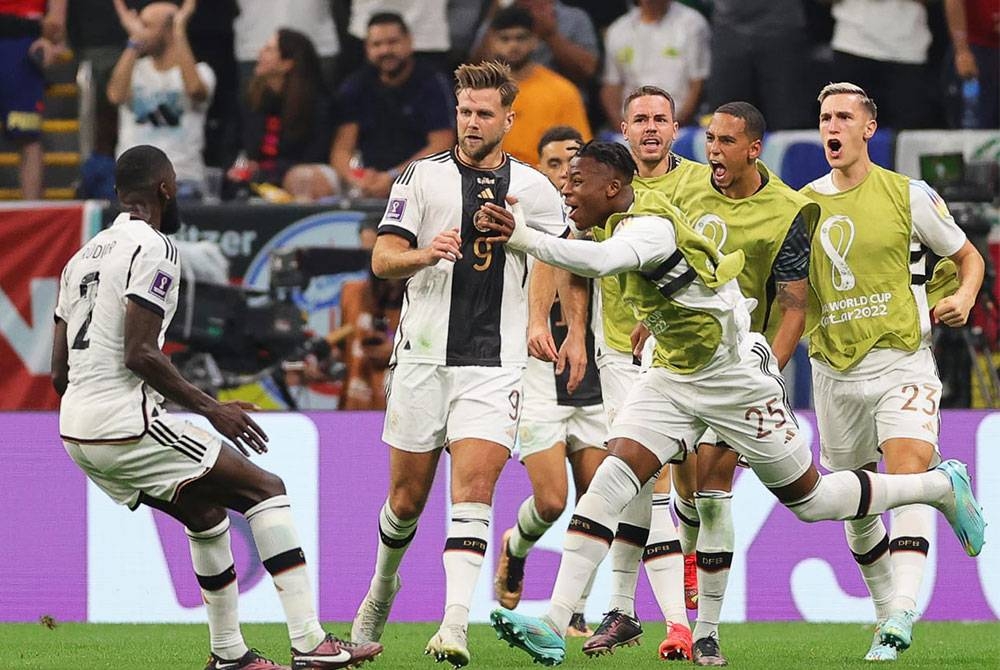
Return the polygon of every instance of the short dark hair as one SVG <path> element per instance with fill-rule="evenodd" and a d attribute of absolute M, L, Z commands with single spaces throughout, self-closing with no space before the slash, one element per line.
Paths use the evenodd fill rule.
<path fill-rule="evenodd" d="M 537 151 L 540 155 L 545 146 L 551 143 L 556 142 L 573 140 L 581 144 L 583 143 L 583 138 L 581 133 L 573 127 L 562 125 L 564 126 L 555 126 L 547 130 L 540 139 L 537 146 Z"/>
<path fill-rule="evenodd" d="M 606 165 L 618 174 L 626 184 L 631 182 L 637 168 L 635 161 L 627 147 L 617 142 L 598 141 L 594 140 L 584 144 L 577 150 L 576 158 L 589 158 Z"/>
<path fill-rule="evenodd" d="M 760 110 L 750 103 L 742 101 L 733 101 L 719 106 L 714 113 L 726 114 L 744 120 L 745 126 L 745 132 L 751 141 L 758 140 L 762 140 L 766 129 L 766 123 L 763 115 Z"/>
<path fill-rule="evenodd" d="M 504 30 L 514 28 L 523 28 L 530 31 L 534 28 L 534 21 L 532 16 L 528 10 L 516 5 L 511 5 L 497 12 L 490 23 L 491 30 Z"/>
<path fill-rule="evenodd" d="M 369 30 L 376 25 L 390 25 L 394 24 L 399 26 L 402 32 L 407 35 L 410 33 L 409 28 L 400 14 L 393 12 L 375 12 L 369 19 L 367 26 Z"/>
<path fill-rule="evenodd" d="M 671 116 L 676 116 L 675 101 L 671 94 L 664 89 L 656 86 L 649 85 L 645 85 L 632 90 L 626 98 L 623 104 L 623 118 L 627 116 L 627 110 L 631 102 L 639 97 L 652 96 L 657 96 L 665 98 L 669 103 L 671 111 Z"/>
<path fill-rule="evenodd" d="M 159 148 L 149 145 L 137 145 L 125 151 L 117 160 L 115 170 L 115 188 L 120 197 L 126 195 L 138 193 L 154 193 L 159 183 L 167 179 L 173 168 L 171 162 L 165 153 Z"/>

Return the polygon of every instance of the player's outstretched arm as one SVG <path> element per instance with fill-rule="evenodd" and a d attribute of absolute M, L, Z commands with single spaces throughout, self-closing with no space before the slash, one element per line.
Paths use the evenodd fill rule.
<path fill-rule="evenodd" d="M 206 417 L 219 433 L 234 443 L 245 455 L 249 455 L 248 448 L 258 453 L 266 453 L 268 436 L 244 411 L 257 408 L 253 404 L 240 401 L 221 403 L 186 381 L 159 348 L 158 338 L 162 324 L 162 316 L 132 300 L 127 300 L 124 333 L 124 362 L 127 368 L 137 375 L 165 397 L 188 409 Z"/>
<path fill-rule="evenodd" d="M 629 242 L 615 236 L 600 243 L 583 239 L 569 239 L 561 238 L 532 229 L 525 224 L 521 207 L 514 198 L 507 198 L 511 205 L 510 210 L 489 202 L 483 206 L 492 217 L 481 223 L 496 233 L 496 237 L 488 238 L 488 242 L 505 243 L 512 248 L 524 251 L 544 262 L 586 277 L 601 277 L 639 269 L 641 265 L 639 255 Z"/>
<path fill-rule="evenodd" d="M 383 279 L 397 279 L 408 278 L 420 270 L 436 264 L 441 260 L 449 260 L 453 262 L 461 258 L 461 238 L 458 228 L 443 231 L 434 237 L 427 248 L 412 248 L 410 241 L 400 235 L 384 234 L 377 237 L 372 256 L 372 269 L 375 275 Z"/>
<path fill-rule="evenodd" d="M 63 319 L 56 317 L 55 324 L 53 346 L 51 358 L 51 369 L 53 386 L 60 397 L 64 395 L 68 384 L 68 354 L 67 323 Z"/>

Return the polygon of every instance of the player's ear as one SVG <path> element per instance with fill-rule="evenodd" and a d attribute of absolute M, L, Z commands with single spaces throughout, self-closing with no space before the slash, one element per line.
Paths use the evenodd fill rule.
<path fill-rule="evenodd" d="M 616 177 L 610 180 L 606 188 L 606 196 L 610 199 L 616 197 L 622 188 L 622 184 L 621 180 Z"/>
<path fill-rule="evenodd" d="M 870 140 L 873 136 L 877 128 L 877 120 L 873 118 L 868 120 L 865 127 L 863 138 L 866 142 Z"/>

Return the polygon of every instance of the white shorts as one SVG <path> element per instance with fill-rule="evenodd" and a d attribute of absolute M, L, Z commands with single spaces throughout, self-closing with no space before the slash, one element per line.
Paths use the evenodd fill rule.
<path fill-rule="evenodd" d="M 832 471 L 856 469 L 881 460 L 880 445 L 889 439 L 898 438 L 918 439 L 938 447 L 940 423 L 939 404 L 942 389 L 931 350 L 924 348 L 902 358 L 888 371 L 876 377 L 851 381 L 835 379 L 818 371 L 814 365 L 812 374 L 817 425 L 819 431 L 822 465 Z"/>
<path fill-rule="evenodd" d="M 630 391 L 635 385 L 639 379 L 642 367 L 634 364 L 633 357 L 629 354 L 607 349 L 598 357 L 596 362 L 599 371 L 604 408 L 609 428 L 613 425 Z"/>
<path fill-rule="evenodd" d="M 139 505 L 139 493 L 173 503 L 179 490 L 186 484 L 206 474 L 215 465 L 222 443 L 219 437 L 187 422 L 161 412 L 158 417 L 151 421 L 148 429 L 137 443 L 121 444 L 62 442 L 69 455 L 93 482 L 117 503 L 134 509 Z"/>
<path fill-rule="evenodd" d="M 398 363 L 387 376 L 387 395 L 385 420 L 382 438 L 389 445 L 407 452 L 429 452 L 461 439 L 475 438 L 498 443 L 512 451 L 515 444 L 522 403 L 522 367 L 451 366 L 417 363 Z"/>
<path fill-rule="evenodd" d="M 523 417 L 519 429 L 519 460 L 523 462 L 529 456 L 546 450 L 561 442 L 565 444 L 567 455 L 583 449 L 593 447 L 604 448 L 607 426 L 603 405 L 574 406 L 554 405 L 549 408 L 546 419 Z"/>
<path fill-rule="evenodd" d="M 551 448 L 558 443 L 564 443 L 567 455 L 589 447 L 603 447 L 607 431 L 607 425 L 603 405 L 597 404 L 575 406 L 558 403 L 556 383 L 553 364 L 529 357 L 523 378 L 524 399 L 522 415 L 518 432 L 519 437 L 518 456 L 522 462 L 527 457 Z"/>
<path fill-rule="evenodd" d="M 662 368 L 652 368 L 642 373 L 611 429 L 609 438 L 626 438 L 638 441 L 656 454 L 661 463 L 682 460 L 686 451 L 692 449 L 707 428 L 712 428 L 722 440 L 746 458 L 750 466 L 764 485 L 770 488 L 788 485 L 805 473 L 812 464 L 811 452 L 802 437 L 791 409 L 787 405 L 783 381 L 773 354 L 762 336 L 751 334 L 751 340 L 738 363 L 704 379 L 682 381 Z"/>

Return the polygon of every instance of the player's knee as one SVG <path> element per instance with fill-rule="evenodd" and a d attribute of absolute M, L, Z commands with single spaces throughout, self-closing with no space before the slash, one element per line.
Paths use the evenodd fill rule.
<path fill-rule="evenodd" d="M 534 496 L 536 508 L 540 517 L 547 523 L 553 523 L 561 516 L 565 509 L 566 503 L 566 493 L 565 490 L 560 498 L 557 492 L 545 492 L 540 495 L 537 492 Z"/>
<path fill-rule="evenodd" d="M 410 490 L 403 488 L 397 488 L 390 492 L 389 499 L 389 506 L 393 513 L 402 521 L 409 521 L 418 518 L 422 513 L 426 500 L 416 495 Z"/>
<path fill-rule="evenodd" d="M 224 508 L 216 506 L 206 506 L 193 509 L 185 509 L 185 514 L 184 525 L 189 531 L 196 532 L 204 531 L 219 525 L 227 518 L 227 513 Z"/>
<path fill-rule="evenodd" d="M 277 475 L 268 471 L 264 471 L 262 475 L 258 477 L 254 485 L 252 494 L 253 504 L 257 504 L 263 501 L 278 496 L 286 495 L 286 488 L 282 479 Z"/>
<path fill-rule="evenodd" d="M 811 523 L 834 518 L 831 514 L 829 500 L 827 496 L 823 494 L 821 485 L 817 485 L 816 488 L 805 497 L 800 500 L 785 504 L 800 520 Z"/>

